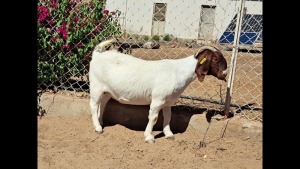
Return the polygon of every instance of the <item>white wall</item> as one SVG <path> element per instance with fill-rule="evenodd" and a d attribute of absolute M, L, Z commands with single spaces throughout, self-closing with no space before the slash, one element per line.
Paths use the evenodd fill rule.
<path fill-rule="evenodd" d="M 215 5 L 216 7 L 215 25 L 214 34 L 215 39 L 218 39 L 223 33 L 236 13 L 238 7 L 241 1 L 221 0 L 107 0 L 107 9 L 111 11 L 118 10 L 122 11 L 121 18 L 121 24 L 123 29 L 125 29 L 129 33 L 151 36 L 151 32 L 153 11 L 153 7 L 154 3 L 167 3 L 166 20 L 165 33 L 171 34 L 179 38 L 192 39 L 197 39 L 198 35 L 200 16 L 201 5 Z M 262 2 L 250 1 L 245 1 L 245 7 L 247 7 L 247 14 L 262 14 Z"/>
<path fill-rule="evenodd" d="M 107 0 L 106 4 L 108 4 L 106 6 L 109 11 L 119 10 L 122 12 L 122 16 L 125 16 L 123 25 L 128 33 L 131 33 L 145 35 L 151 35 L 152 18 L 153 8 L 153 1 L 151 0 L 143 0 Z M 126 8 L 127 7 L 127 10 L 125 10 Z M 126 4 L 127 1 L 127 5 Z"/>

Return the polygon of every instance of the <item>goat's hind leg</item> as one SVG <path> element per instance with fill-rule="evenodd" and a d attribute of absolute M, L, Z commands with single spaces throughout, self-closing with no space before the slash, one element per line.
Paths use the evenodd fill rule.
<path fill-rule="evenodd" d="M 99 106 L 98 117 L 99 121 L 101 126 L 103 126 L 103 116 L 104 110 L 106 106 L 106 105 L 110 99 L 111 97 L 110 93 L 104 92 L 104 94 L 103 94 L 101 99 L 100 100 Z"/>
<path fill-rule="evenodd" d="M 90 99 L 90 112 L 91 110 L 92 119 L 96 132 L 100 134 L 103 132 L 103 129 L 101 125 L 103 125 L 103 120 L 102 122 L 104 109 L 107 103 L 111 96 L 110 97 L 109 93 L 100 92 L 94 93 L 96 92 L 90 92 L 92 93 Z"/>

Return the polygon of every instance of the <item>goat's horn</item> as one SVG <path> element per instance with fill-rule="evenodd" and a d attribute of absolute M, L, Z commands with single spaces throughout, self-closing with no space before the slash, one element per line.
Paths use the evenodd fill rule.
<path fill-rule="evenodd" d="M 197 52 L 196 52 L 194 56 L 195 58 L 202 52 L 207 49 L 213 51 L 214 52 L 218 50 L 214 47 L 212 46 L 203 46 L 199 48 Z"/>

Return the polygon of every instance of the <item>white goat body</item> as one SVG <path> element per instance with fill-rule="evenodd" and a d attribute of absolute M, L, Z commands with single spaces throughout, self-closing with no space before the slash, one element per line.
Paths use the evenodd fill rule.
<path fill-rule="evenodd" d="M 102 118 L 105 106 L 109 99 L 112 98 L 124 104 L 141 105 L 150 105 L 149 116 L 148 115 L 149 121 L 144 133 L 146 142 L 154 142 L 154 138 L 151 133 L 158 116 L 158 113 L 162 108 L 164 117 L 163 131 L 166 138 L 173 138 L 173 134 L 170 129 L 169 125 L 171 116 L 171 106 L 175 104 L 181 94 L 184 90 L 197 76 L 195 70 L 199 60 L 193 55 L 180 59 L 168 59 L 153 61 L 148 61 L 133 57 L 133 56 L 120 53 L 116 51 L 107 51 L 103 52 L 105 46 L 109 44 L 112 41 L 106 41 L 98 45 L 94 51 L 90 65 L 89 79 L 90 81 L 90 105 L 93 123 L 97 132 L 102 133 Z"/>
<path fill-rule="evenodd" d="M 111 94 L 113 98 L 124 104 L 143 105 L 149 105 L 154 97 L 163 99 L 167 102 L 172 101 L 176 101 L 177 99 L 190 82 L 196 78 L 195 70 L 190 68 L 197 64 L 197 60 L 193 56 L 193 55 L 187 58 L 176 60 L 167 60 L 147 61 L 114 51 L 108 51 L 101 53 L 93 53 L 95 54 L 90 64 L 91 67 L 90 72 L 90 81 L 102 89 L 102 90 Z"/>

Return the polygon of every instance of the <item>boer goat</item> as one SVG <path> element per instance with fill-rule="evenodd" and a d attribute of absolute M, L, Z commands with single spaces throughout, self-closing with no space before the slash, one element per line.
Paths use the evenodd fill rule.
<path fill-rule="evenodd" d="M 105 51 L 105 46 L 110 45 L 115 40 L 107 40 L 96 46 L 93 52 L 90 64 L 89 76 L 90 84 L 90 108 L 93 122 L 96 132 L 103 133 L 102 125 L 102 121 L 104 109 L 108 101 L 112 98 L 123 104 L 142 105 L 150 105 L 149 115 L 148 117 L 149 121 L 145 130 L 144 135 L 146 142 L 154 143 L 154 137 L 152 134 L 153 127 L 157 120 L 159 111 L 162 109 L 164 118 L 163 123 L 163 132 L 166 138 L 174 138 L 174 137 L 169 125 L 171 116 L 171 106 L 174 105 L 188 85 L 197 78 L 201 83 L 206 75 L 210 75 L 214 76 L 220 80 L 225 80 L 226 76 L 227 62 L 223 55 L 217 48 L 210 46 L 203 46 L 193 55 L 180 59 L 167 59 L 152 61 L 148 61 L 137 58 L 130 55 L 124 54 L 113 50 Z"/>

